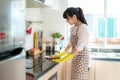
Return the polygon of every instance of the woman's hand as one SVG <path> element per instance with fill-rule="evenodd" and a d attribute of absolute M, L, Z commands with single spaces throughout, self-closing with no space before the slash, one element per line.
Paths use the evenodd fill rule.
<path fill-rule="evenodd" d="M 50 59 L 58 59 L 66 54 L 65 51 L 62 51 L 62 52 L 55 54 L 51 56 L 45 56 L 45 58 Z"/>
<path fill-rule="evenodd" d="M 64 56 L 59 59 L 54 59 L 51 61 L 56 62 L 60 63 L 58 62 L 64 62 L 73 58 L 73 57 L 72 53 L 68 53 L 68 54 Z"/>

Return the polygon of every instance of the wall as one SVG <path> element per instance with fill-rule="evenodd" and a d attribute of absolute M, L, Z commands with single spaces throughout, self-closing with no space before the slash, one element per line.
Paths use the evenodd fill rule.
<path fill-rule="evenodd" d="M 32 24 L 29 26 L 32 27 L 32 34 L 30 35 L 26 34 L 26 50 L 28 50 L 32 48 L 33 48 L 33 34 L 35 31 L 39 31 L 43 28 L 41 28 L 41 23 L 35 23 L 38 22 L 42 21 L 41 12 L 40 13 L 40 8 L 26 8 L 26 21 L 32 21 Z M 27 27 L 27 26 L 26 25 L 26 27 Z"/>
<path fill-rule="evenodd" d="M 41 10 L 41 12 L 43 23 L 42 27 L 44 32 L 44 39 L 47 41 L 51 41 L 52 40 L 51 35 L 51 33 L 55 32 L 59 32 L 63 35 L 66 35 L 67 33 L 66 28 L 67 30 L 67 25 L 65 20 L 63 18 L 63 13 L 67 6 L 66 4 L 68 3 L 63 0 L 55 0 L 54 3 L 54 7 L 51 9 L 45 8 Z"/>
<path fill-rule="evenodd" d="M 66 22 L 63 18 L 63 11 L 66 9 L 67 5 L 66 6 L 67 2 L 68 1 L 60 0 L 53 0 L 54 4 L 53 3 L 53 7 L 49 8 L 26 8 L 26 20 L 35 21 L 40 21 L 44 22 L 42 24 L 40 23 L 34 23 L 31 25 L 33 29 L 33 31 L 31 35 L 26 35 L 26 50 L 33 48 L 33 32 L 36 31 L 43 30 L 44 39 L 47 41 L 51 41 L 52 39 L 50 34 L 53 32 L 59 32 L 63 35 L 66 35 L 67 31 L 66 32 L 67 27 L 66 29 L 67 25 Z"/>
<path fill-rule="evenodd" d="M 55 32 L 59 32 L 64 35 L 66 30 L 66 27 L 63 23 L 66 21 L 63 21 L 63 19 L 59 12 L 55 10 L 51 10 L 47 9 L 46 10 L 42 10 L 43 24 L 42 29 L 43 27 L 44 35 L 44 39 L 48 41 L 48 40 L 51 41 L 52 40 L 51 35 L 51 33 Z"/>

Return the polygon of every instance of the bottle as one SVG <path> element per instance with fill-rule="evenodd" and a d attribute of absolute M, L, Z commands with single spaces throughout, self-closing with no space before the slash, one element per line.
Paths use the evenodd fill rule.
<path fill-rule="evenodd" d="M 46 50 L 46 43 L 44 41 L 42 44 L 42 50 Z"/>
<path fill-rule="evenodd" d="M 52 49 L 52 55 L 54 55 L 55 51 L 55 47 L 53 42 Z"/>
<path fill-rule="evenodd" d="M 56 51 L 60 51 L 60 45 L 56 43 L 54 45 L 54 50 Z"/>

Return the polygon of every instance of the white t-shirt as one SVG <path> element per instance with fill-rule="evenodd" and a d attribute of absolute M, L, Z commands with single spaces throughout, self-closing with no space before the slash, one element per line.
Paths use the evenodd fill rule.
<path fill-rule="evenodd" d="M 75 48 L 80 51 L 82 51 L 84 47 L 88 48 L 89 36 L 89 32 L 86 25 L 84 24 L 82 24 L 78 26 L 72 26 L 70 30 L 70 32 L 72 35 L 76 35 L 76 32 L 79 26 L 79 29 L 77 33 L 78 36 L 78 40 L 77 44 Z M 72 46 L 71 45 L 71 43 L 70 41 L 68 45 Z"/>

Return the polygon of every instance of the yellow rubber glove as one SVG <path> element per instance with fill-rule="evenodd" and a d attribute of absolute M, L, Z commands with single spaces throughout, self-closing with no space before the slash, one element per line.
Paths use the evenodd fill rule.
<path fill-rule="evenodd" d="M 55 62 L 59 62 L 58 63 L 60 62 L 64 62 L 73 58 L 73 57 L 72 53 L 70 53 L 68 54 L 63 57 L 59 59 L 54 59 L 51 61 Z"/>
<path fill-rule="evenodd" d="M 58 59 L 66 54 L 65 51 L 62 51 L 62 52 L 55 54 L 51 56 L 47 56 L 44 58 L 51 59 Z"/>
<path fill-rule="evenodd" d="M 57 54 L 52 55 L 52 59 L 55 59 L 60 58 L 60 57 L 65 55 L 66 54 L 65 51 L 63 51 Z"/>

